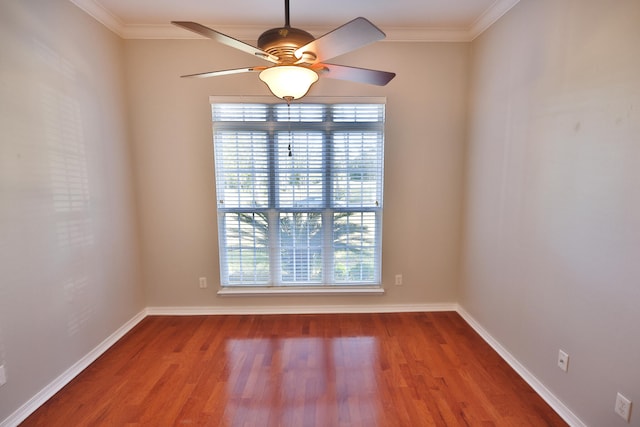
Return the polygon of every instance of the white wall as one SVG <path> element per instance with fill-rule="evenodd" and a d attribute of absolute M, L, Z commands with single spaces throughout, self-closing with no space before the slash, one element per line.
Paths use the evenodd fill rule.
<path fill-rule="evenodd" d="M 68 1 L 60 0 L 4 1 L 0 3 L 0 363 L 5 365 L 8 383 L 0 388 L 0 421 L 7 417 L 141 310 L 144 306 L 139 278 L 139 260 L 124 87 L 123 42 Z"/>
<path fill-rule="evenodd" d="M 471 90 L 464 253 L 464 277 L 460 293 L 461 305 L 476 319 L 529 370 L 586 423 L 592 426 L 628 425 L 612 411 L 617 390 L 640 404 L 640 341 L 637 328 L 640 323 L 640 127 L 640 3 L 636 0 L 617 1 L 591 0 L 524 0 L 472 44 Z M 559 348 L 570 354 L 569 372 L 565 374 L 555 366 Z M 634 412 L 631 425 L 640 426 L 640 413 Z"/>
<path fill-rule="evenodd" d="M 357 306 L 372 305 L 452 303 L 456 301 L 459 266 L 459 249 L 469 44 L 405 43 L 381 42 L 339 58 L 334 62 L 396 72 L 397 76 L 387 87 L 380 87 L 323 79 L 311 89 L 309 96 L 384 96 L 388 99 L 385 162 L 385 197 L 383 235 L 383 281 L 387 290 L 385 296 L 351 297 L 255 298 L 215 296 L 219 285 L 219 271 L 211 119 L 209 95 L 268 95 L 268 91 L 255 73 L 206 79 L 179 79 L 182 74 L 257 65 L 255 58 L 209 40 L 131 40 L 126 42 L 127 85 L 132 101 L 132 118 L 140 212 L 144 278 L 149 306 L 263 307 L 338 305 Z M 198 276 L 207 276 L 212 286 L 208 289 L 198 289 Z M 404 274 L 404 287 L 393 287 L 395 273 Z"/>
<path fill-rule="evenodd" d="M 9 383 L 0 388 L 1 421 L 145 306 L 247 308 L 332 305 L 375 306 L 460 302 L 468 312 L 588 425 L 626 425 L 612 411 L 616 390 L 640 402 L 640 343 L 637 338 L 640 265 L 640 195 L 636 187 L 640 177 L 640 55 L 640 4 L 635 0 L 523 0 L 494 26 L 471 44 L 377 43 L 334 62 L 398 72 L 397 78 L 384 88 L 327 80 L 317 83 L 310 96 L 386 96 L 388 100 L 384 212 L 383 281 L 388 292 L 382 297 L 217 298 L 218 262 L 209 95 L 263 95 L 267 91 L 254 74 L 203 80 L 178 79 L 181 74 L 255 64 L 251 57 L 207 40 L 120 40 L 65 0 L 1 2 L 0 8 L 0 362 L 6 366 Z M 554 367 L 559 347 L 572 355 L 567 375 Z M 207 275 L 213 287 L 201 291 L 197 279 Z M 392 286 L 395 273 L 404 274 L 405 286 Z M 461 269 L 459 243 L 463 235 L 464 262 Z M 640 425 L 637 413 L 631 425 Z"/>

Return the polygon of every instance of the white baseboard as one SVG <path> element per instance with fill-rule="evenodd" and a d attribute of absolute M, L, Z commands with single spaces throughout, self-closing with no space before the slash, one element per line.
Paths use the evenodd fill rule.
<path fill-rule="evenodd" d="M 466 311 L 462 307 L 458 306 L 456 310 L 465 321 L 495 350 L 535 391 L 548 404 L 572 427 L 588 427 L 568 408 L 532 374 L 494 338 Z"/>
<path fill-rule="evenodd" d="M 325 314 L 348 313 L 382 313 L 456 311 L 566 422 L 572 427 L 587 427 L 584 423 L 572 412 L 475 320 L 472 316 L 456 303 L 439 303 L 434 304 L 363 305 L 359 306 L 342 305 L 302 306 L 280 306 L 262 307 L 258 306 L 202 307 L 149 307 L 139 313 L 121 327 L 23 405 L 5 420 L 0 422 L 0 427 L 15 427 L 66 385 L 148 315 L 237 315 L 260 314 Z"/>
<path fill-rule="evenodd" d="M 148 315 L 237 315 L 264 314 L 313 314 L 378 313 L 415 312 L 457 311 L 457 303 L 441 303 L 437 304 L 408 304 L 386 305 L 330 305 L 308 306 L 230 306 L 226 307 L 218 306 L 188 307 L 148 307 L 146 311 Z"/>
<path fill-rule="evenodd" d="M 262 307 L 258 306 L 204 307 L 149 307 L 140 312 L 58 377 L 39 392 L 7 418 L 0 422 L 0 427 L 16 427 L 43 404 L 66 385 L 148 315 L 237 315 L 260 314 L 310 314 L 363 313 L 423 312 L 448 311 L 455 311 L 458 305 L 454 303 L 441 303 L 439 304 L 410 304 L 353 306 L 349 305 L 295 306 L 278 306 Z"/>
<path fill-rule="evenodd" d="M 70 382 L 74 378 L 85 369 L 148 315 L 144 309 L 127 322 L 58 377 L 46 386 L 39 392 L 7 418 L 0 422 L 0 427 L 13 427 L 17 426 L 43 404 Z"/>

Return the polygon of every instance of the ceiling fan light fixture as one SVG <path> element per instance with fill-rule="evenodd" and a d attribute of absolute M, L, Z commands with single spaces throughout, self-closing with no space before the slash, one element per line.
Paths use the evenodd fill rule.
<path fill-rule="evenodd" d="M 318 80 L 318 74 L 313 70 L 304 66 L 294 65 L 278 65 L 267 68 L 260 73 L 259 78 L 268 86 L 270 90 L 276 97 L 287 100 L 299 99 L 306 95 L 311 86 Z"/>

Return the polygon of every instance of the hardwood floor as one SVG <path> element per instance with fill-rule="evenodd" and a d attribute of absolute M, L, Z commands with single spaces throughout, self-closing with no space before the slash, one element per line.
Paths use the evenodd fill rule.
<path fill-rule="evenodd" d="M 154 316 L 147 318 L 26 420 L 21 426 L 332 426 L 563 426 L 567 424 L 454 312 L 435 313 L 304 315 L 196 316 L 190 317 Z"/>

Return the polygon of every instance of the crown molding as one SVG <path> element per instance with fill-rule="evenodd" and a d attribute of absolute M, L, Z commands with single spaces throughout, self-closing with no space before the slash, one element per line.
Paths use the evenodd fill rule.
<path fill-rule="evenodd" d="M 385 28 L 386 38 L 382 41 L 411 42 L 461 42 L 470 41 L 468 30 L 452 28 Z M 204 37 L 170 24 L 162 24 L 158 25 L 123 25 L 116 34 L 125 39 L 204 39 Z M 225 26 L 204 24 L 240 40 L 249 41 L 255 41 L 265 30 L 264 26 Z M 305 27 L 306 31 L 317 37 L 333 30 L 328 27 Z"/>
<path fill-rule="evenodd" d="M 468 31 L 470 39 L 469 41 L 472 41 L 480 35 L 490 27 L 518 3 L 521 0 L 496 0 L 487 10 L 475 20 Z"/>
<path fill-rule="evenodd" d="M 387 36 L 384 41 L 399 42 L 468 42 L 473 40 L 481 34 L 519 2 L 519 0 L 497 0 L 468 28 L 398 27 L 383 28 Z M 98 0 L 69 0 L 74 4 L 123 39 L 202 39 L 202 37 L 167 23 L 154 25 L 144 24 L 126 24 L 102 5 Z M 263 26 L 240 26 L 208 25 L 223 33 L 231 35 L 237 39 L 254 42 L 265 29 Z M 332 30 L 334 28 L 320 27 L 313 27 L 304 29 L 317 37 Z"/>
<path fill-rule="evenodd" d="M 115 15 L 113 14 L 100 3 L 95 0 L 69 0 L 79 8 L 102 24 L 110 30 L 121 37 L 123 37 L 122 30 L 125 26 L 124 22 Z"/>
<path fill-rule="evenodd" d="M 435 28 L 437 27 L 425 28 L 396 27 L 394 28 L 384 28 L 387 37 L 381 41 L 410 42 L 466 42 L 470 41 L 469 35 L 467 29 L 455 28 Z"/>

